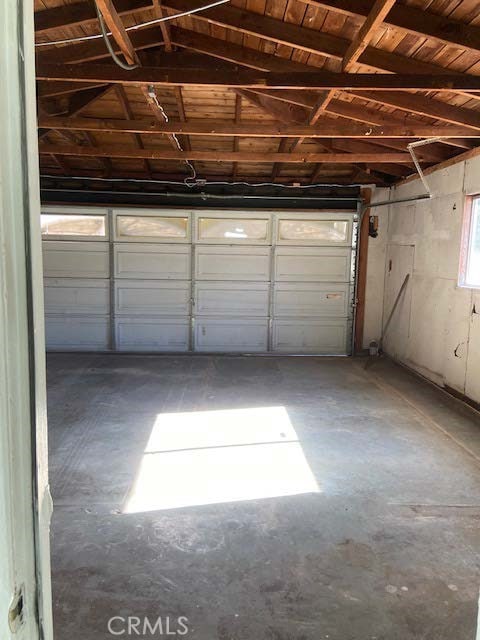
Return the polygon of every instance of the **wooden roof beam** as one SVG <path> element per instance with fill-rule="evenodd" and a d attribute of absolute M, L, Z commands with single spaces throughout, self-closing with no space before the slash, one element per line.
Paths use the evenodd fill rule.
<path fill-rule="evenodd" d="M 144 158 L 154 160 L 195 160 L 207 162 L 273 163 L 278 162 L 297 164 L 317 163 L 340 164 L 365 163 L 391 163 L 408 164 L 411 160 L 409 153 L 386 153 L 382 154 L 374 153 L 306 153 L 244 152 L 194 151 L 174 151 L 159 149 L 138 149 L 131 146 L 116 146 L 111 148 L 102 146 L 94 147 L 59 145 L 40 145 L 39 150 L 41 154 L 51 154 L 63 156 L 122 158 Z"/>
<path fill-rule="evenodd" d="M 339 89 L 352 91 L 444 91 L 451 92 L 456 90 L 480 92 L 480 76 L 463 75 L 399 74 L 364 73 L 360 74 L 336 73 L 321 71 L 289 72 L 262 72 L 251 70 L 238 70 L 236 74 L 221 68 L 138 67 L 128 71 L 116 66 L 104 64 L 89 64 L 73 65 L 40 63 L 37 68 L 37 78 L 41 80 L 130 84 L 136 85 L 173 86 L 194 86 L 240 88 L 263 88 L 295 90 L 320 91 L 327 89 Z"/>
<path fill-rule="evenodd" d="M 163 21 L 159 23 L 159 24 L 162 35 L 164 41 L 165 51 L 170 52 L 173 50 L 169 25 L 167 21 Z M 153 0 L 154 11 L 156 18 L 164 18 L 167 14 L 160 4 L 162 4 L 161 0 Z"/>
<path fill-rule="evenodd" d="M 375 1 L 365 21 L 348 48 L 342 60 L 342 69 L 345 71 L 351 71 L 354 65 L 358 60 L 369 44 L 377 29 L 384 20 L 396 1 L 394 0 L 375 0 Z"/>
<path fill-rule="evenodd" d="M 348 91 L 351 95 L 384 105 L 391 106 L 395 108 L 406 112 L 410 114 L 414 113 L 420 115 L 444 121 L 453 124 L 459 124 L 478 129 L 480 124 L 480 112 L 462 107 L 453 106 L 445 102 L 438 100 L 431 100 L 430 98 L 416 94 L 410 98 L 408 94 L 397 91 L 360 92 L 354 91 Z"/>
<path fill-rule="evenodd" d="M 167 123 L 158 124 L 147 119 L 135 120 L 130 108 L 123 107 L 126 119 L 96 118 L 87 118 L 64 116 L 49 116 L 44 113 L 39 116 L 38 126 L 42 128 L 48 127 L 56 130 L 128 133 L 151 135 L 162 135 L 171 134 L 200 136 L 227 137 L 235 136 L 260 138 L 264 137 L 287 138 L 296 138 L 302 136 L 316 138 L 355 138 L 367 140 L 377 139 L 408 139 L 441 136 L 447 138 L 463 138 L 480 139 L 480 130 L 476 132 L 467 127 L 455 126 L 429 126 L 422 123 L 413 126 L 409 124 L 393 124 L 389 126 L 372 126 L 352 123 L 348 124 L 332 119 L 325 119 L 316 125 L 296 124 L 288 111 L 278 116 L 280 123 L 231 122 L 227 120 L 195 120 L 188 122 L 184 117 L 177 121 L 171 120 Z M 123 106 L 124 88 L 117 84 L 116 89 Z M 238 92 L 240 96 L 255 100 L 256 95 L 250 96 L 248 92 Z M 268 111 L 269 104 L 264 102 L 261 107 Z"/>
<path fill-rule="evenodd" d="M 173 42 L 179 46 L 225 61 L 237 64 L 246 68 L 267 71 L 311 71 L 312 67 L 301 63 L 240 46 L 233 43 L 194 32 L 176 28 L 171 28 Z M 478 123 L 479 119 L 477 114 L 472 110 L 443 103 L 437 100 L 428 98 L 432 108 L 434 118 L 445 119 L 440 115 L 438 107 L 439 103 L 448 122 L 462 123 L 467 118 L 472 118 Z M 40 81 L 39 86 L 40 94 L 46 96 L 53 95 L 72 90 L 73 83 L 58 82 L 50 83 Z M 285 96 L 289 102 L 293 95 L 297 95 L 297 103 L 311 97 L 313 102 L 314 92 L 300 91 L 285 91 L 277 96 Z M 421 96 L 409 95 L 412 107 L 420 107 L 424 110 L 427 98 L 423 99 L 421 105 L 417 104 L 417 99 Z M 50 61 L 55 58 L 45 58 L 46 52 L 37 57 L 40 67 L 43 60 Z M 131 34 L 138 48 L 137 36 L 151 30 L 146 30 Z M 70 45 L 61 49 L 64 56 L 66 51 L 84 45 Z M 158 42 L 158 28 L 150 37 L 150 41 Z M 66 56 L 66 60 L 76 59 L 72 53 Z M 341 106 L 340 101 L 334 100 L 335 106 Z M 389 95 L 389 100 L 392 105 L 393 96 Z M 49 91 L 49 84 L 56 88 Z M 333 110 L 329 105 L 326 110 Z M 364 111 L 357 106 L 357 111 Z M 53 55 L 57 55 L 56 48 Z M 263 89 L 254 89 L 261 92 Z"/>
<path fill-rule="evenodd" d="M 95 0 L 98 7 L 108 28 L 111 32 L 113 37 L 120 49 L 127 62 L 132 65 L 135 64 L 139 65 L 140 63 L 134 47 L 120 17 L 111 0 Z"/>

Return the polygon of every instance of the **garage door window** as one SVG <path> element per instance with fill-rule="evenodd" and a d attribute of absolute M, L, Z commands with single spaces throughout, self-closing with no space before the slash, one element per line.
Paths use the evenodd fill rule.
<path fill-rule="evenodd" d="M 101 215 L 80 215 L 43 213 L 41 216 L 41 232 L 43 237 L 72 237 L 79 238 L 84 237 L 93 238 L 101 238 L 106 236 L 106 225 L 105 216 Z"/>
<path fill-rule="evenodd" d="M 279 240 L 298 241 L 310 241 L 330 243 L 345 243 L 348 239 L 348 229 L 349 225 L 348 221 L 342 220 L 338 221 L 332 220 L 279 220 Z"/>
<path fill-rule="evenodd" d="M 181 217 L 125 216 L 121 215 L 117 217 L 117 236 L 119 239 L 136 238 L 157 238 L 167 240 L 171 239 L 178 240 L 187 239 L 188 229 L 188 217 Z"/>
<path fill-rule="evenodd" d="M 236 241 L 244 242 L 253 241 L 266 241 L 268 234 L 268 220 L 256 219 L 232 219 L 210 218 L 199 218 L 199 240 Z"/>
<path fill-rule="evenodd" d="M 460 285 L 465 287 L 480 288 L 480 195 L 476 195 L 468 198 L 464 222 L 462 250 L 460 269 Z"/>

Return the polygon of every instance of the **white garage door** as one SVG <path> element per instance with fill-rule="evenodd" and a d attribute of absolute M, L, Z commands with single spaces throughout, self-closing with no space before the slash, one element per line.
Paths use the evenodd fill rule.
<path fill-rule="evenodd" d="M 348 354 L 351 346 L 356 226 L 356 214 L 351 212 L 259 212 L 121 209 L 112 210 L 51 208 L 43 213 L 45 292 L 47 323 L 47 344 L 50 349 L 103 350 L 163 352 L 207 352 Z"/>

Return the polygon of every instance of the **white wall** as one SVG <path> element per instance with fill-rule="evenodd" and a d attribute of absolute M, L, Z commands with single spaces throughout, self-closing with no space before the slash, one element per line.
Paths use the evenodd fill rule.
<path fill-rule="evenodd" d="M 364 346 L 372 339 L 378 339 L 381 333 L 382 315 L 385 322 L 405 275 L 411 273 L 410 280 L 384 341 L 384 349 L 389 354 L 438 384 L 450 387 L 480 403 L 480 291 L 458 287 L 458 273 L 463 216 L 466 195 L 480 192 L 480 156 L 435 172 L 427 177 L 433 195 L 433 199 L 393 205 L 372 210 L 380 219 L 379 237 L 369 241 L 366 314 Z M 425 193 L 420 180 L 415 180 L 389 190 L 376 190 L 375 201 L 388 199 L 393 200 Z"/>

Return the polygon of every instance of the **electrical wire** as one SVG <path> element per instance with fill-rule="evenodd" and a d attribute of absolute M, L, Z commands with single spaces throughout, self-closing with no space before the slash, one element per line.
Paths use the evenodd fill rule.
<path fill-rule="evenodd" d="M 201 180 L 192 186 L 243 186 L 256 188 L 267 187 L 276 187 L 288 189 L 311 189 L 319 187 L 334 187 L 338 188 L 361 187 L 365 186 L 364 183 L 345 184 L 323 183 L 314 183 L 306 185 L 295 185 L 291 184 L 267 182 L 253 183 L 242 181 L 226 182 L 228 181 L 213 181 Z M 86 176 L 60 176 L 57 174 L 40 174 L 41 178 L 51 179 L 80 180 L 108 182 L 119 182 L 146 183 L 179 186 L 185 185 L 183 181 L 130 178 L 109 178 Z"/>
<path fill-rule="evenodd" d="M 127 62 L 123 62 L 116 54 L 108 37 L 108 34 L 105 25 L 104 19 L 98 7 L 96 0 L 94 0 L 94 4 L 101 30 L 101 34 L 103 38 L 107 48 L 112 58 L 117 65 L 123 69 L 129 71 L 137 68 L 140 66 L 137 64 L 128 64 Z"/>
<path fill-rule="evenodd" d="M 148 90 L 148 94 L 157 108 L 158 108 L 162 116 L 166 123 L 170 122 L 167 114 L 164 109 L 163 105 L 159 101 L 155 89 L 153 85 L 149 85 Z M 191 172 L 190 176 L 185 178 L 184 183 L 188 186 L 194 186 L 197 175 L 196 169 L 190 161 L 186 158 L 185 163 Z M 175 142 L 177 147 L 179 151 L 184 151 L 176 134 L 172 132 L 171 136 Z"/>
<path fill-rule="evenodd" d="M 230 0 L 218 0 L 209 4 L 176 14 L 166 16 L 142 23 L 133 25 L 125 28 L 126 32 L 137 30 L 145 27 L 191 15 L 230 2 Z M 35 43 L 35 47 L 41 47 L 72 43 L 93 40 L 102 38 L 104 34 L 93 34 L 95 35 L 83 36 L 48 42 Z M 110 32 L 106 32 L 106 37 L 113 34 Z"/>

